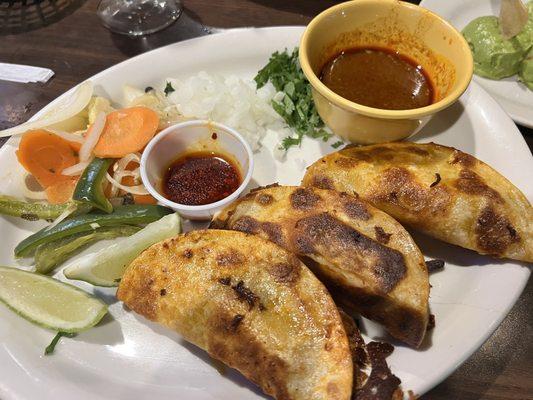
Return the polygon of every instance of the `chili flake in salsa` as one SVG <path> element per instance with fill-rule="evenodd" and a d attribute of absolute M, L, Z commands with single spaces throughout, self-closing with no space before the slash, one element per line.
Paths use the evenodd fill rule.
<path fill-rule="evenodd" d="M 186 153 L 171 163 L 164 175 L 162 186 L 164 196 L 173 202 L 185 205 L 203 205 L 213 203 L 229 196 L 240 186 L 242 179 L 239 168 L 225 156 L 214 152 L 206 151 Z"/>

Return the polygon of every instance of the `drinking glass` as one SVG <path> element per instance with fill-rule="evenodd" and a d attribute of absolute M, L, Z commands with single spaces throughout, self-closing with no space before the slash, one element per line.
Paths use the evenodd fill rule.
<path fill-rule="evenodd" d="M 101 0 L 98 6 L 97 13 L 105 27 L 116 33 L 132 36 L 137 36 L 149 34 L 162 30 L 173 23 L 180 17 L 182 10 L 182 5 L 180 0 Z"/>

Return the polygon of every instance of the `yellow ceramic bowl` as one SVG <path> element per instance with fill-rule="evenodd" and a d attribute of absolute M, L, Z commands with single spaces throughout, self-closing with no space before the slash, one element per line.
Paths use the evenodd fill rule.
<path fill-rule="evenodd" d="M 446 108 L 455 102 L 467 88 L 473 74 L 473 59 L 468 45 L 460 33 L 447 22 L 435 14 L 423 8 L 408 3 L 395 0 L 355 0 L 340 4 L 326 10 L 313 19 L 306 29 L 301 40 L 299 54 L 301 66 L 313 89 L 313 97 L 320 116 L 335 134 L 353 143 L 368 144 L 399 140 L 409 137 L 419 131 L 435 113 Z M 423 67 L 431 79 L 435 90 L 435 102 L 429 106 L 406 110 L 388 110 L 369 107 L 352 102 L 334 93 L 320 81 L 319 75 L 325 63 L 343 50 L 366 46 L 388 48 L 414 59 Z"/>

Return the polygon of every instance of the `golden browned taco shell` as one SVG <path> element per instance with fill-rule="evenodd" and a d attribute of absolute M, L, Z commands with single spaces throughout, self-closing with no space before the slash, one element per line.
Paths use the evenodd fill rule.
<path fill-rule="evenodd" d="M 349 400 L 352 389 L 352 361 L 347 339 L 338 310 L 326 289 L 298 258 L 276 245 L 259 237 L 238 232 L 209 230 L 191 232 L 159 243 L 149 248 L 133 261 L 122 278 L 117 294 L 118 298 L 134 311 L 179 333 L 187 340 L 205 350 L 213 357 L 236 369 L 262 388 L 264 392 L 279 400 Z"/>
<path fill-rule="evenodd" d="M 213 221 L 211 227 L 236 230 L 259 235 L 276 243 L 299 256 L 327 286 L 337 303 L 380 323 L 395 337 L 413 346 L 418 346 L 424 337 L 428 318 L 428 305 L 429 287 L 428 274 L 422 254 L 408 233 L 399 223 L 383 212 L 352 196 L 334 191 L 310 188 L 278 186 L 263 189 L 253 192 L 224 209 Z"/>
<path fill-rule="evenodd" d="M 391 215 L 399 221 L 438 239 L 476 251 L 481 254 L 533 262 L 533 210 L 530 203 L 520 190 L 492 168 L 474 157 L 453 148 L 432 143 L 420 144 L 402 142 L 348 148 L 323 157 L 309 167 L 303 181 L 303 185 L 340 190 L 358 196 Z"/>

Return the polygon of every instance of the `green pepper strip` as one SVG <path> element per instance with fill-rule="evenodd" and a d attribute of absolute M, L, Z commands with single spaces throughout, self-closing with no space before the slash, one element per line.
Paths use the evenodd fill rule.
<path fill-rule="evenodd" d="M 54 241 L 42 244 L 36 249 L 35 256 L 36 273 L 46 274 L 53 270 L 56 266 L 62 263 L 89 245 L 101 240 L 111 239 L 122 236 L 130 236 L 142 229 L 138 226 L 128 225 L 115 226 L 100 228 L 88 233 L 84 232 L 65 237 Z"/>
<path fill-rule="evenodd" d="M 158 220 L 162 217 L 173 212 L 171 209 L 156 205 L 128 205 L 116 207 L 113 213 L 108 214 L 99 212 L 93 212 L 64 220 L 52 228 L 46 227 L 25 239 L 18 244 L 15 249 L 15 257 L 24 257 L 31 256 L 35 251 L 39 245 L 81 232 L 90 232 L 97 228 L 104 226 L 130 225 L 145 224 Z M 94 224 L 99 225 L 94 228 Z"/>
<path fill-rule="evenodd" d="M 110 213 L 113 211 L 113 207 L 104 194 L 103 183 L 107 170 L 115 159 L 108 158 L 104 159 L 100 158 L 94 158 L 91 162 L 85 169 L 76 186 L 73 195 L 73 199 L 81 202 L 89 204 L 93 207 L 105 212 Z"/>
<path fill-rule="evenodd" d="M 28 220 L 33 221 L 41 219 L 48 220 L 57 218 L 64 210 L 73 203 L 57 204 L 52 204 L 37 202 L 29 202 L 9 196 L 4 195 L 0 195 L 0 214 L 18 217 Z M 77 203 L 77 210 L 72 214 L 80 214 L 88 212 L 91 208 L 87 206 Z"/>

